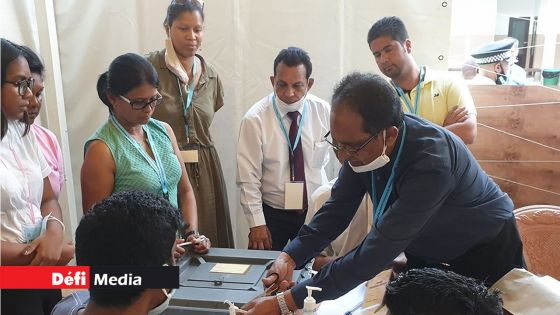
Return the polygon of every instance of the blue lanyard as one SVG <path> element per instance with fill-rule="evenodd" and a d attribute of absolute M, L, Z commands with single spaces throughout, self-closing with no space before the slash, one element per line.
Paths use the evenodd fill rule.
<path fill-rule="evenodd" d="M 301 138 L 302 128 L 304 124 L 306 114 L 307 102 L 308 101 L 304 100 L 304 104 L 300 121 L 297 133 L 293 146 L 290 141 L 289 135 L 283 123 L 278 107 L 276 103 L 276 96 L 274 93 L 272 100 L 274 110 L 278 121 L 283 132 L 284 136 L 287 141 L 291 157 L 292 156 Z M 291 179 L 294 180 L 294 165 L 293 158 L 291 159 L 292 162 L 290 166 Z"/>
<path fill-rule="evenodd" d="M 406 134 L 406 124 L 403 120 L 403 132 L 401 140 L 394 164 L 393 165 L 390 176 L 385 186 L 381 199 L 377 201 L 376 187 L 375 182 L 375 171 L 371 171 L 372 198 L 372 202 L 374 203 L 373 220 L 375 227 L 383 215 L 388 201 L 393 189 L 393 185 L 395 173 L 395 171 L 400 160 L 401 155 L 405 140 Z"/>
<path fill-rule="evenodd" d="M 137 150 L 154 170 L 157 174 L 159 179 L 163 194 L 166 199 L 169 199 L 169 187 L 165 172 L 159 155 L 154 141 L 148 128 L 143 127 L 143 128 L 147 135 L 149 144 L 152 151 L 154 155 L 155 161 L 151 158 L 143 147 L 141 147 L 139 143 L 131 137 L 131 136 L 122 126 L 112 114 L 111 119 L 113 124 L 121 133 Z"/>
<path fill-rule="evenodd" d="M 400 87 L 393 83 L 394 86 L 399 96 L 405 103 L 410 113 L 412 113 L 416 115 L 418 115 L 420 95 L 421 95 L 421 85 L 424 81 L 425 73 L 424 67 L 420 67 L 419 80 L 419 81 L 416 87 L 416 95 L 414 108 L 412 108 L 412 106 L 408 98 L 405 94 L 401 87 Z"/>
<path fill-rule="evenodd" d="M 196 60 L 193 60 L 192 73 L 193 78 L 191 83 L 188 87 L 188 93 L 186 101 L 185 99 L 184 99 L 182 90 L 180 84 L 178 77 L 177 79 L 178 89 L 179 89 L 181 100 L 183 104 L 183 112 L 185 123 L 185 131 L 187 139 L 188 141 L 189 137 L 189 130 L 187 116 L 188 118 L 188 111 L 192 104 L 192 100 L 194 93 L 195 84 L 197 68 L 196 65 Z"/>

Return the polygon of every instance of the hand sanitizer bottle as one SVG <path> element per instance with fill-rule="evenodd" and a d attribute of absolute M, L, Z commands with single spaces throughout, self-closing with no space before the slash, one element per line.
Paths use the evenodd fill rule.
<path fill-rule="evenodd" d="M 308 292 L 308 296 L 304 299 L 303 315 L 316 315 L 316 301 L 312 296 L 312 291 L 322 291 L 322 289 L 317 287 L 307 286 L 306 287 Z"/>
<path fill-rule="evenodd" d="M 225 300 L 224 303 L 229 305 L 229 309 L 228 307 L 229 312 L 228 315 L 237 315 L 238 313 L 242 314 L 246 314 L 248 312 L 240 309 L 231 302 L 227 300 Z"/>

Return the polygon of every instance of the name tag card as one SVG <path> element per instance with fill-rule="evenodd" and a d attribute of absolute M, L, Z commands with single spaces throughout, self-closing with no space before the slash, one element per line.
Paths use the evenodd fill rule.
<path fill-rule="evenodd" d="M 210 271 L 210 272 L 215 273 L 220 273 L 241 274 L 245 274 L 249 268 L 250 266 L 251 265 L 243 264 L 239 264 L 221 263 L 217 263 Z"/>
<path fill-rule="evenodd" d="M 304 186 L 304 182 L 289 182 L 285 184 L 285 204 L 284 209 L 293 210 L 302 210 L 303 206 Z"/>
<path fill-rule="evenodd" d="M 184 150 L 186 151 L 181 151 L 181 156 L 184 162 L 187 163 L 198 163 L 199 161 L 199 159 L 198 150 Z"/>

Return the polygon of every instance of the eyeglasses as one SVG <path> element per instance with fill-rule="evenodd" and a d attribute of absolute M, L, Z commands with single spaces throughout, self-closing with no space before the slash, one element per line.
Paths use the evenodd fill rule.
<path fill-rule="evenodd" d="M 361 145 L 357 148 L 351 147 L 352 146 L 340 145 L 334 143 L 334 139 L 332 142 L 328 140 L 328 138 L 331 132 L 329 131 L 323 138 L 325 142 L 326 142 L 333 148 L 334 152 L 338 155 L 341 151 L 345 153 L 350 156 L 355 156 L 364 148 L 375 138 L 380 134 L 378 133 L 372 136 L 368 139 Z"/>
<path fill-rule="evenodd" d="M 20 96 L 24 96 L 26 92 L 26 89 L 29 89 L 31 91 L 34 85 L 34 79 L 32 78 L 27 78 L 29 79 L 24 79 L 14 82 L 9 81 L 5 81 L 5 83 L 9 83 L 17 87 L 18 89 L 18 93 Z"/>
<path fill-rule="evenodd" d="M 132 100 L 132 101 L 125 97 L 121 95 L 119 95 L 121 99 L 131 105 L 132 109 L 137 110 L 142 110 L 148 106 L 150 106 L 152 109 L 161 104 L 163 100 L 163 96 L 162 95 L 158 93 L 153 97 L 146 101 L 142 100 Z"/>

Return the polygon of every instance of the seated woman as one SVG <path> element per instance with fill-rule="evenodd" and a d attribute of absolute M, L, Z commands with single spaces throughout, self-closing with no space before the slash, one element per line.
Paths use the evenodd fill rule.
<path fill-rule="evenodd" d="M 71 244 L 65 244 L 61 210 L 47 177 L 51 171 L 33 136 L 29 134 L 30 125 L 27 116 L 27 112 L 30 101 L 33 96 L 31 91 L 34 82 L 27 62 L 20 47 L 3 38 L 1 38 L 1 120 L 0 155 L 0 215 L 1 265 L 33 265 L 66 265 L 73 257 L 74 249 Z M 2 289 L 1 294 L 1 314 L 48 314 L 61 297 L 61 290 L 10 290 Z"/>
<path fill-rule="evenodd" d="M 152 65 L 144 58 L 135 54 L 129 53 L 117 57 L 111 64 L 108 71 L 100 76 L 97 83 L 97 89 L 100 100 L 109 108 L 109 119 L 85 143 L 85 157 L 81 172 L 82 203 L 84 214 L 96 203 L 117 192 L 128 190 L 141 190 L 165 197 L 174 206 L 181 209 L 184 221 L 188 223 L 184 231 L 188 241 L 194 244 L 193 250 L 198 253 L 206 253 L 211 245 L 206 237 L 197 235 L 197 210 L 195 198 L 178 147 L 175 135 L 169 125 L 151 118 L 156 106 L 162 102 L 162 96 L 158 91 L 159 79 Z M 177 247 L 176 257 L 184 253 L 184 249 Z"/>
<path fill-rule="evenodd" d="M 62 154 L 58 141 L 53 132 L 39 125 L 34 123 L 42 107 L 44 87 L 43 79 L 44 77 L 44 66 L 39 56 L 28 47 L 24 46 L 20 47 L 28 63 L 34 83 L 32 89 L 33 97 L 31 97 L 27 112 L 30 125 L 30 130 L 35 137 L 37 143 L 47 162 L 51 169 L 51 173 L 48 176 L 52 188 L 57 200 L 64 184 L 64 172 Z"/>

